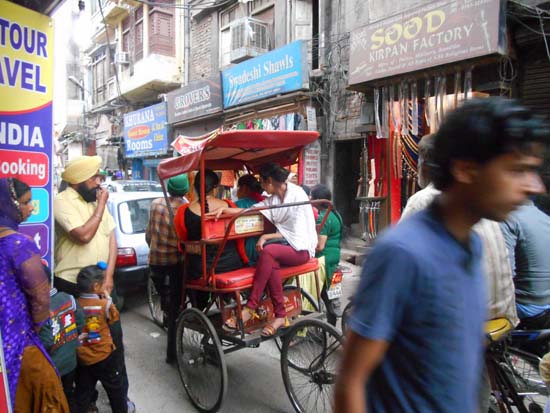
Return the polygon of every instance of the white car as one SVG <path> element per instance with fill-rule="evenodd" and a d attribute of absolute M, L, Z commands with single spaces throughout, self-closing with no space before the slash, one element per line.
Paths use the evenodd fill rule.
<path fill-rule="evenodd" d="M 115 222 L 115 232 L 118 248 L 118 252 L 115 271 L 115 283 L 118 295 L 123 298 L 127 293 L 146 285 L 148 277 L 149 266 L 148 262 L 149 248 L 145 239 L 145 232 L 149 217 L 151 202 L 155 199 L 163 196 L 161 192 L 122 192 L 118 193 L 110 193 L 107 206 Z"/>
<path fill-rule="evenodd" d="M 127 192 L 162 192 L 162 188 L 159 182 L 151 180 L 111 180 L 105 182 L 104 186 L 108 191 L 112 193 Z"/>

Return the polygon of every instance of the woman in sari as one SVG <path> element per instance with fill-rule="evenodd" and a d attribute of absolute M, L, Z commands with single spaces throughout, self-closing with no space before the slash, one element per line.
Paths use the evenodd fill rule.
<path fill-rule="evenodd" d="M 32 240 L 18 231 L 18 225 L 29 217 L 33 210 L 29 185 L 13 178 L 2 178 L 0 184 L 0 330 L 8 380 L 10 400 L 14 413 L 28 413 L 49 412 L 64 413 L 69 411 L 59 376 L 41 344 L 38 334 L 39 328 L 49 319 L 49 283 L 43 268 L 37 248 Z"/>

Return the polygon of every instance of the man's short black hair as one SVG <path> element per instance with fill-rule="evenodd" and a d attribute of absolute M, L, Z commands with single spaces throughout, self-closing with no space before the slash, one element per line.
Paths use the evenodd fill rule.
<path fill-rule="evenodd" d="M 98 283 L 103 283 L 104 277 L 104 272 L 96 265 L 90 265 L 85 267 L 80 270 L 77 276 L 77 290 L 80 294 L 85 293 L 92 293 L 92 288 L 93 284 Z"/>
<path fill-rule="evenodd" d="M 532 153 L 532 144 L 536 142 L 545 142 L 548 131 L 540 118 L 535 117 L 530 110 L 520 105 L 516 101 L 498 97 L 482 99 L 474 99 L 466 102 L 460 107 L 450 113 L 435 135 L 433 161 L 429 163 L 430 177 L 436 188 L 442 190 L 449 186 L 453 181 L 451 166 L 453 160 L 468 160 L 483 164 L 501 155 L 514 152 L 527 153 Z"/>
<path fill-rule="evenodd" d="M 332 200 L 332 194 L 330 190 L 326 185 L 322 184 L 317 184 L 312 188 L 310 196 L 312 200 L 317 200 L 321 199 Z M 328 208 L 328 204 L 320 204 L 316 205 L 321 209 L 325 210 L 324 209 Z"/>

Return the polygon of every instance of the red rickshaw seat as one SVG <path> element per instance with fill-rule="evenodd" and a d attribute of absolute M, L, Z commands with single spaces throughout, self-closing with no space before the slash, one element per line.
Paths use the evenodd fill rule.
<path fill-rule="evenodd" d="M 245 267 L 240 269 L 224 273 L 216 274 L 216 287 L 219 289 L 244 289 L 252 287 L 255 270 L 255 267 Z M 292 277 L 310 272 L 316 271 L 318 268 L 318 260 L 313 258 L 301 265 L 281 268 L 281 276 L 283 281 Z M 203 279 L 199 277 L 198 279 L 190 280 L 187 283 L 192 286 L 203 286 Z"/>

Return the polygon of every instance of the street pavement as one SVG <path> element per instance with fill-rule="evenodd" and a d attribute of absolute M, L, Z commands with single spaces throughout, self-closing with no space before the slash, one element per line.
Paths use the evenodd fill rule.
<path fill-rule="evenodd" d="M 136 406 L 136 413 L 173 413 L 196 412 L 188 398 L 179 377 L 177 366 L 165 364 L 166 335 L 164 330 L 155 325 L 151 319 L 145 296 L 145 290 L 127 298 L 125 308 L 121 315 L 124 333 L 126 361 L 130 385 L 129 396 Z M 259 349 L 243 349 L 226 356 L 229 381 L 227 395 L 219 412 L 232 413 L 248 412 L 269 413 L 292 413 L 293 409 L 285 390 L 282 378 L 278 351 L 273 342 L 264 342 Z M 342 310 L 358 281 L 359 267 L 347 263 L 343 263 L 351 272 L 344 274 L 342 305 Z M 110 412 L 108 401 L 102 387 L 98 385 L 100 396 L 98 407 L 100 412 Z"/>

